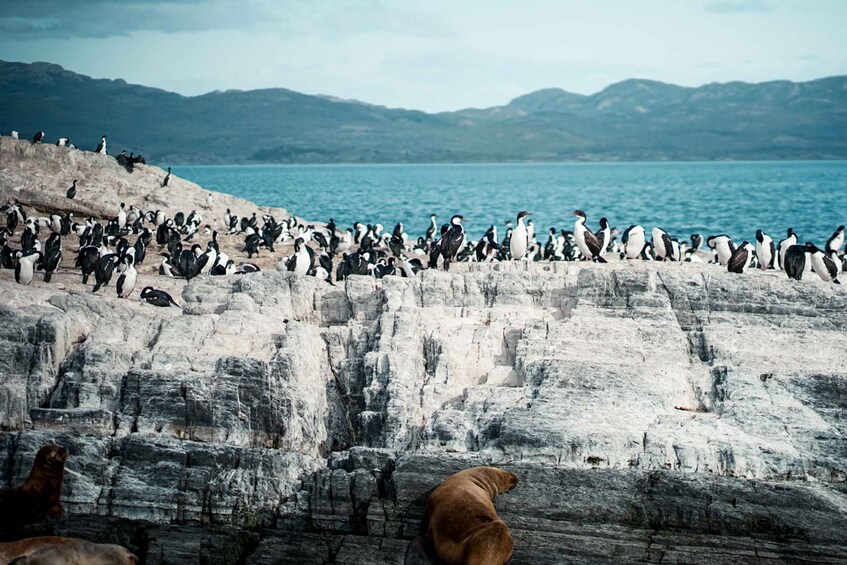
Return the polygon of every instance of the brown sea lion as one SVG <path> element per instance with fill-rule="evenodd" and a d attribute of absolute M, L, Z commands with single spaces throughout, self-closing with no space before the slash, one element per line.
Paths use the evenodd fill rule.
<path fill-rule="evenodd" d="M 0 564 L 29 565 L 134 565 L 138 563 L 138 558 L 128 550 L 121 546 L 109 544 L 98 544 L 80 539 L 49 536 L 26 539 L 14 542 L 0 544 Z"/>
<path fill-rule="evenodd" d="M 511 489 L 518 483 L 518 476 L 508 471 L 493 467 L 474 467 L 455 474 L 445 480 L 430 494 L 427 503 L 424 522 L 425 536 L 439 558 L 448 565 L 502 565 L 511 557 L 514 543 L 507 526 L 498 516 L 492 502 L 494 497 Z"/>
<path fill-rule="evenodd" d="M 65 463 L 69 453 L 67 449 L 58 445 L 44 445 L 37 454 L 31 471 L 25 482 L 19 486 L 0 490 L 0 532 L 34 523 L 48 517 L 58 520 L 63 518 L 64 512 L 60 502 Z"/>

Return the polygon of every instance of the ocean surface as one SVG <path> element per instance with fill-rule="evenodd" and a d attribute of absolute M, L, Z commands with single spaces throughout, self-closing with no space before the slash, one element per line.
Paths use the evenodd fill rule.
<path fill-rule="evenodd" d="M 790 226 L 798 233 L 801 242 L 809 240 L 822 245 L 838 225 L 847 223 L 847 161 L 771 162 L 586 163 L 523 164 L 328 165 L 220 166 L 175 166 L 172 172 L 210 189 L 243 197 L 262 205 L 283 207 L 308 220 L 328 221 L 331 216 L 342 227 L 354 222 L 381 223 L 389 233 L 396 222 L 403 222 L 410 236 L 422 235 L 429 224 L 429 214 L 437 213 L 439 225 L 457 212 L 468 219 L 466 227 L 474 239 L 492 224 L 497 225 L 499 238 L 503 236 L 506 223 L 522 210 L 532 211 L 538 240 L 544 243 L 548 227 L 573 229 L 575 208 L 587 212 L 589 225 L 596 230 L 601 216 L 622 230 L 635 222 L 649 230 L 658 225 L 674 236 L 686 239 L 692 233 L 711 234 L 726 233 L 739 242 L 745 239 L 754 242 L 756 229 L 763 229 L 778 242 Z"/>

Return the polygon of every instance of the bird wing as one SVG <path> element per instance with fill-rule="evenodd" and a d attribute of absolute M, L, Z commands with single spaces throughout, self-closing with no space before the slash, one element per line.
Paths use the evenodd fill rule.
<path fill-rule="evenodd" d="M 456 225 L 451 227 L 447 234 L 445 235 L 442 247 L 442 256 L 446 259 L 452 259 L 462 247 L 464 240 L 464 231 L 461 226 Z"/>
<path fill-rule="evenodd" d="M 742 273 L 747 260 L 747 249 L 744 247 L 739 247 L 733 253 L 728 263 L 728 271 L 735 273 Z"/>
<path fill-rule="evenodd" d="M 602 250 L 601 247 L 601 240 L 593 233 L 589 230 L 586 229 L 583 233 L 585 243 L 592 255 L 596 256 L 600 254 Z"/>
<path fill-rule="evenodd" d="M 665 257 L 673 261 L 676 260 L 674 253 L 673 243 L 670 237 L 667 233 L 663 232 L 661 237 L 663 244 L 665 248 Z"/>
<path fill-rule="evenodd" d="M 830 275 L 833 279 L 837 277 L 839 273 L 839 270 L 834 261 L 828 256 L 824 254 L 823 257 L 823 262 L 826 268 Z"/>

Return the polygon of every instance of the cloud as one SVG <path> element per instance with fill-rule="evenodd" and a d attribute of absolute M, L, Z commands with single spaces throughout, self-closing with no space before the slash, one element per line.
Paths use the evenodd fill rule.
<path fill-rule="evenodd" d="M 78 37 L 102 38 L 127 35 L 139 31 L 157 31 L 165 33 L 172 33 L 219 29 L 237 29 L 260 24 L 275 16 L 266 2 L 251 0 L 241 2 L 230 0 L 216 0 L 204 3 L 199 0 L 126 0 L 116 3 L 105 0 L 76 0 L 69 2 L 58 0 L 41 0 L 30 2 L 0 2 L 0 33 L 11 34 L 20 39 L 34 39 L 45 38 L 64 39 Z"/>
<path fill-rule="evenodd" d="M 127 36 L 135 32 L 179 33 L 218 30 L 232 30 L 297 35 L 337 36 L 346 33 L 363 33 L 386 31 L 416 36 L 447 36 L 453 32 L 444 21 L 423 11 L 399 7 L 388 7 L 363 0 L 343 0 L 326 4 L 313 3 L 306 0 L 124 0 L 119 3 L 109 0 L 29 0 L 12 2 L 0 1 L 0 34 L 20 39 L 40 39 L 101 38 Z"/>
<path fill-rule="evenodd" d="M 714 13 L 723 14 L 745 13 L 756 12 L 761 13 L 774 11 L 774 7 L 768 2 L 764 0 L 725 0 L 721 1 L 714 1 L 705 3 L 703 7 L 706 11 Z"/>

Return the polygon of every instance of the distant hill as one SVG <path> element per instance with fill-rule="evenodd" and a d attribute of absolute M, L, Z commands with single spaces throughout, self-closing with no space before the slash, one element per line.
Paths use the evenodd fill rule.
<path fill-rule="evenodd" d="M 282 88 L 218 92 L 190 97 L 116 80 L 93 79 L 47 63 L 28 64 L 0 62 L 0 134 L 15 130 L 28 137 L 41 128 L 49 141 L 67 136 L 81 148 L 93 149 L 102 134 L 108 134 L 110 154 L 125 150 L 144 154 L 149 161 L 159 163 L 342 163 L 585 161 L 760 159 L 847 159 L 847 76 L 838 76 L 801 83 L 779 81 L 755 84 L 736 82 L 691 88 L 632 78 L 588 96 L 557 89 L 540 90 L 515 99 L 505 106 L 433 114 L 303 94 Z"/>

